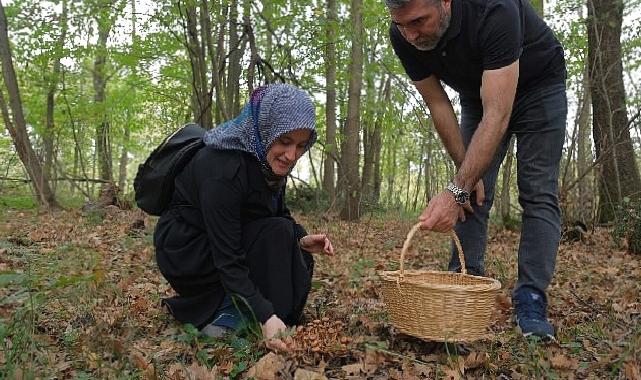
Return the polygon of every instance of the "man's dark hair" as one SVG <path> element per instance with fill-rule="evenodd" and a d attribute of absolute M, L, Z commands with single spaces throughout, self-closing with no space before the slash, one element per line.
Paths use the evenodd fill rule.
<path fill-rule="evenodd" d="M 398 9 L 403 7 L 409 3 L 414 0 L 385 0 L 388 9 Z M 439 0 L 421 0 L 423 1 L 430 4 L 431 5 L 435 5 L 441 1 Z"/>

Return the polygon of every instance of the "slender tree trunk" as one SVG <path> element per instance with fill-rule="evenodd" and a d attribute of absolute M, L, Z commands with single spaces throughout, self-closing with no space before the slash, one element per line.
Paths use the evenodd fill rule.
<path fill-rule="evenodd" d="M 361 190 L 361 203 L 366 209 L 370 204 L 371 200 L 374 152 L 371 142 L 373 138 L 374 128 L 373 124 L 376 118 L 372 117 L 375 100 L 373 78 L 369 75 L 366 80 L 365 100 L 362 115 L 365 120 L 361 119 L 362 126 L 363 146 L 363 161 L 360 188 Z"/>
<path fill-rule="evenodd" d="M 382 180 L 381 165 L 382 135 L 382 131 L 383 119 L 391 98 L 391 77 L 388 77 L 386 83 L 384 91 L 384 97 L 382 109 L 377 118 L 374 132 L 371 141 L 373 153 L 374 164 L 373 175 L 372 201 L 375 205 L 379 203 L 381 184 Z"/>
<path fill-rule="evenodd" d="M 232 111 L 229 114 L 234 115 L 238 114 L 240 110 L 239 88 L 239 82 L 241 74 L 241 68 L 240 61 L 243 55 L 242 42 L 238 33 L 239 14 L 238 13 L 238 0 L 231 0 L 230 5 L 229 20 L 229 61 L 227 74 L 226 91 L 226 97 L 227 109 Z"/>
<path fill-rule="evenodd" d="M 397 159 L 398 139 L 398 135 L 394 134 L 391 142 L 388 146 L 388 171 L 387 182 L 388 188 L 387 194 L 388 204 L 395 204 L 397 200 L 395 188 L 397 169 Z"/>
<path fill-rule="evenodd" d="M 641 192 L 641 181 L 636 163 L 634 150 L 628 127 L 628 123 L 622 72 L 621 49 L 620 39 L 624 5 L 622 0 L 588 0 L 588 65 L 593 111 L 593 133 L 597 158 L 602 161 L 599 191 L 599 206 L 600 222 L 608 222 L 613 220 L 618 205 L 622 204 L 624 197 L 638 199 Z"/>
<path fill-rule="evenodd" d="M 110 142 L 110 125 L 106 113 L 105 105 L 106 97 L 106 79 L 105 72 L 107 41 L 110 31 L 110 26 L 100 23 L 96 56 L 94 62 L 93 76 L 94 96 L 94 100 L 99 110 L 101 122 L 96 126 L 96 150 L 98 162 L 98 169 L 99 179 L 110 182 L 113 180 L 112 167 L 112 158 Z"/>
<path fill-rule="evenodd" d="M 131 130 L 130 125 L 135 119 L 129 110 L 126 111 L 128 113 L 124 127 L 124 133 L 122 147 L 119 162 L 119 166 L 118 187 L 121 191 L 125 191 L 127 175 L 128 155 L 128 147 L 130 139 Z M 136 26 L 136 0 L 131 0 L 130 2 L 132 10 L 131 23 L 132 29 L 131 33 L 132 41 L 132 46 L 137 43 Z M 133 78 L 137 78 L 137 62 L 132 65 Z M 135 94 L 136 88 L 133 86 L 129 89 Z"/>
<path fill-rule="evenodd" d="M 186 44 L 192 72 L 192 93 L 191 100 L 193 119 L 196 123 L 207 129 L 211 128 L 212 124 L 211 115 L 211 94 L 208 90 L 206 59 L 205 41 L 201 41 L 203 37 L 199 31 L 199 22 L 202 16 L 202 9 L 199 16 L 198 7 L 195 1 L 188 1 L 185 7 L 186 28 Z M 202 26 L 200 29 L 204 33 Z M 203 16 L 208 18 L 208 15 Z"/>
<path fill-rule="evenodd" d="M 432 164 L 432 149 L 433 145 L 432 143 L 431 134 L 428 133 L 426 137 L 427 141 L 426 156 L 424 160 L 425 161 L 424 168 L 424 186 L 425 190 L 424 205 L 426 206 L 429 202 L 432 196 L 432 177 L 433 175 L 431 166 Z"/>
<path fill-rule="evenodd" d="M 405 176 L 406 174 L 405 183 L 405 197 L 404 208 L 407 213 L 409 211 L 410 199 L 411 176 L 411 154 L 407 150 L 407 145 L 405 148 L 406 165 Z"/>
<path fill-rule="evenodd" d="M 225 100 L 225 92 L 226 84 L 224 70 L 221 69 L 225 61 L 226 52 L 225 45 L 225 35 L 227 23 L 227 17 L 229 10 L 229 6 L 222 5 L 221 8 L 221 13 L 218 22 L 218 35 L 216 52 L 215 67 L 212 68 L 212 75 L 216 75 L 216 80 L 214 81 L 216 110 L 215 119 L 216 124 L 220 124 L 222 121 L 231 119 L 231 110 L 227 108 L 227 103 Z"/>
<path fill-rule="evenodd" d="M 45 156 L 44 165 L 44 172 L 45 178 L 48 182 L 52 176 L 53 156 L 54 152 L 55 128 L 54 112 L 55 104 L 55 94 L 57 90 L 59 77 L 61 69 L 61 58 L 64 45 L 66 39 L 68 11 L 67 0 L 62 0 L 62 11 L 60 21 L 61 33 L 56 44 L 57 49 L 54 58 L 52 74 L 49 83 L 46 100 L 46 119 L 45 132 L 43 138 Z"/>
<path fill-rule="evenodd" d="M 33 186 L 38 203 L 42 208 L 58 207 L 54 194 L 45 178 L 41 164 L 30 142 L 27 130 L 18 83 L 13 63 L 9 41 L 7 20 L 1 0 L 0 3 L 0 57 L 4 82 L 7 89 L 13 120 L 10 114 L 1 89 L 0 90 L 0 106 L 5 125 L 11 136 L 15 148 L 24 166 Z"/>
<path fill-rule="evenodd" d="M 424 163 L 425 165 L 425 160 L 422 158 L 425 154 L 426 145 L 426 141 L 422 140 L 420 148 L 419 163 L 418 174 L 416 184 L 415 194 L 412 206 L 412 210 L 416 210 L 422 182 L 423 168 Z"/>
<path fill-rule="evenodd" d="M 335 178 L 335 158 L 337 153 L 336 144 L 336 48 L 337 8 L 336 0 L 327 0 L 327 12 L 326 31 L 327 41 L 325 51 L 326 100 L 326 135 L 324 165 L 323 182 L 323 190 L 330 199 L 330 204 L 334 204 L 336 195 L 334 182 Z"/>
<path fill-rule="evenodd" d="M 501 217 L 502 223 L 504 227 L 510 226 L 511 221 L 510 212 L 511 207 L 510 206 L 511 202 L 510 191 L 511 176 L 513 159 L 514 155 L 515 137 L 513 136 L 510 140 L 508 149 L 505 160 L 502 165 L 502 186 L 500 203 Z"/>
<path fill-rule="evenodd" d="M 352 0 L 351 7 L 351 14 L 353 30 L 353 36 L 350 56 L 351 60 L 349 68 L 350 78 L 348 92 L 348 102 L 347 121 L 345 131 L 345 150 L 342 156 L 343 162 L 342 166 L 347 180 L 347 192 L 344 205 L 340 215 L 343 220 L 356 220 L 360 219 L 360 196 L 359 163 L 360 105 L 360 99 L 362 83 L 363 57 L 363 45 L 362 0 Z"/>
<path fill-rule="evenodd" d="M 590 118 L 591 114 L 591 101 L 589 79 L 586 64 L 586 69 L 583 74 L 582 87 L 581 107 L 579 111 L 579 115 L 577 125 L 578 130 L 577 147 L 577 175 L 581 177 L 578 184 L 579 202 L 578 212 L 579 220 L 586 224 L 591 221 L 592 211 L 593 194 L 590 190 L 589 181 L 589 177 L 584 175 L 592 165 L 591 159 L 592 157 L 589 136 L 591 132 Z"/>
<path fill-rule="evenodd" d="M 257 65 L 260 64 L 260 55 L 259 55 L 255 37 L 254 30 L 251 23 L 251 11 L 249 2 L 245 2 L 243 13 L 243 25 L 250 48 L 250 60 L 249 65 L 247 71 L 247 78 L 248 92 L 250 93 L 254 90 L 255 78 L 255 70 Z"/>

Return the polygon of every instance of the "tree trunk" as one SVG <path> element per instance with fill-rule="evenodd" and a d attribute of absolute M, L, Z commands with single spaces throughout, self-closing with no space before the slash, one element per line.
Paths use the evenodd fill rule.
<path fill-rule="evenodd" d="M 0 106 L 5 125 L 11 136 L 15 148 L 25 168 L 33 186 L 37 201 L 40 206 L 46 209 L 50 207 L 58 207 L 54 194 L 45 178 L 41 164 L 30 142 L 27 130 L 18 83 L 12 60 L 8 34 L 8 24 L 2 3 L 0 0 L 0 60 L 2 64 L 2 72 L 5 85 L 7 89 L 13 120 L 12 119 L 0 88 Z"/>
<path fill-rule="evenodd" d="M 387 158 L 388 167 L 387 174 L 388 172 L 387 181 L 387 196 L 388 204 L 396 205 L 398 198 L 397 196 L 398 194 L 395 190 L 397 167 L 398 134 L 394 134 L 392 138 L 391 144 L 388 144 L 388 153 Z"/>
<path fill-rule="evenodd" d="M 427 142 L 426 152 L 426 156 L 424 160 L 424 181 L 425 195 L 423 200 L 424 202 L 424 207 L 428 204 L 432 196 L 432 176 L 433 176 L 431 167 L 432 163 L 432 149 L 433 145 L 432 143 L 431 134 L 428 133 L 426 136 Z"/>
<path fill-rule="evenodd" d="M 381 184 L 382 180 L 381 165 L 382 135 L 382 131 L 383 119 L 391 98 L 391 77 L 388 77 L 386 83 L 384 93 L 383 107 L 377 118 L 374 132 L 371 141 L 372 148 L 374 155 L 373 159 L 374 161 L 373 176 L 372 193 L 371 198 L 374 205 L 379 203 Z"/>
<path fill-rule="evenodd" d="M 622 74 L 621 47 L 621 29 L 624 5 L 622 0 L 588 0 L 588 67 L 593 109 L 593 134 L 597 159 L 601 161 L 601 178 L 599 188 L 599 222 L 609 222 L 614 219 L 617 206 L 622 205 L 624 197 L 638 198 L 641 191 L 641 182 L 635 159 L 635 154 L 628 127 L 625 93 Z"/>
<path fill-rule="evenodd" d="M 505 160 L 502 165 L 502 186 L 500 203 L 501 217 L 503 227 L 505 228 L 511 225 L 510 207 L 511 203 L 510 194 L 510 188 L 512 168 L 512 164 L 514 155 L 515 137 L 511 137 Z"/>
<path fill-rule="evenodd" d="M 119 161 L 119 166 L 118 187 L 121 191 L 125 191 L 127 175 L 128 155 L 128 146 L 129 144 L 131 131 L 130 125 L 132 122 L 132 116 L 129 110 L 126 110 L 128 114 L 124 128 L 124 134 L 120 158 Z M 132 27 L 131 35 L 132 39 L 132 47 L 136 44 L 137 40 L 136 31 L 136 0 L 131 0 L 130 2 L 132 9 L 131 25 Z M 134 78 L 137 76 L 137 62 L 132 65 L 132 71 Z M 129 89 L 135 94 L 136 88 L 133 86 Z"/>
<path fill-rule="evenodd" d="M 420 147 L 419 164 L 418 173 L 417 177 L 416 184 L 415 194 L 411 210 L 417 210 L 418 200 L 419 196 L 421 187 L 423 171 L 423 165 L 425 164 L 425 160 L 423 160 L 423 156 L 425 155 L 426 141 L 422 140 Z"/>
<path fill-rule="evenodd" d="M 360 122 L 360 99 L 362 83 L 363 55 L 362 0 L 351 0 L 351 14 L 353 30 L 353 37 L 350 55 L 351 59 L 349 70 L 350 76 L 348 92 L 348 102 L 347 121 L 345 131 L 345 150 L 342 155 L 342 165 L 347 182 L 345 202 L 340 214 L 342 220 L 360 220 L 360 191 L 359 168 L 359 144 Z"/>
<path fill-rule="evenodd" d="M 225 85 L 225 81 L 224 70 L 220 69 L 225 61 L 226 51 L 224 41 L 225 43 L 225 34 L 227 23 L 227 17 L 229 10 L 229 6 L 221 6 L 221 13 L 218 22 L 218 35 L 216 52 L 215 57 L 215 63 L 212 67 L 212 75 L 217 78 L 213 81 L 216 99 L 215 100 L 216 105 L 215 122 L 218 124 L 231 118 L 230 112 L 227 108 L 224 91 Z"/>
<path fill-rule="evenodd" d="M 230 111 L 230 115 L 233 117 L 239 113 L 240 109 L 240 101 L 239 97 L 241 69 L 240 61 L 244 50 L 242 46 L 243 42 L 238 34 L 239 15 L 238 10 L 238 0 L 231 0 L 230 4 L 229 19 L 229 59 L 226 86 L 226 109 Z"/>
<path fill-rule="evenodd" d="M 94 101 L 99 111 L 101 121 L 96 128 L 96 150 L 98 162 L 98 171 L 99 179 L 110 182 L 113 182 L 112 165 L 112 158 L 110 142 L 110 125 L 107 117 L 105 108 L 106 92 L 106 80 L 105 71 L 107 42 L 111 27 L 108 23 L 98 22 L 98 41 L 97 50 L 94 62 L 93 76 L 94 96 Z"/>
<path fill-rule="evenodd" d="M 67 0 L 62 0 L 61 26 L 61 32 L 56 45 L 56 52 L 54 58 L 52 73 L 49 83 L 46 100 L 46 119 L 45 132 L 43 137 L 44 151 L 44 172 L 45 180 L 49 181 L 52 176 L 53 157 L 54 151 L 55 129 L 54 111 L 55 105 L 55 95 L 58 85 L 58 81 L 61 69 L 61 58 L 67 31 L 67 25 L 68 11 Z"/>
<path fill-rule="evenodd" d="M 211 104 L 212 106 L 212 94 L 208 87 L 207 72 L 207 38 L 205 25 L 206 23 L 205 19 L 209 18 L 206 5 L 201 5 L 200 16 L 196 2 L 190 2 L 186 6 L 185 11 L 185 15 L 187 23 L 187 39 L 186 43 L 189 57 L 192 74 L 192 98 L 191 96 L 192 111 L 194 116 L 193 120 L 204 128 L 209 129 L 213 127 Z"/>
<path fill-rule="evenodd" d="M 374 106 L 376 99 L 373 80 L 373 76 L 370 75 L 365 78 L 366 84 L 364 106 L 361 107 L 363 116 L 361 119 L 363 143 L 362 141 L 363 150 L 362 154 L 363 160 L 360 183 L 361 203 L 365 211 L 371 204 L 371 198 L 373 174 L 374 154 L 373 148 L 371 142 L 375 127 L 371 124 L 375 123 L 376 117 L 373 117 L 374 112 Z"/>
<path fill-rule="evenodd" d="M 585 224 L 591 223 L 593 199 L 593 193 L 590 189 L 588 176 L 584 175 L 592 165 L 592 159 L 590 141 L 589 136 L 591 132 L 590 118 L 591 114 L 591 101 L 589 79 L 586 65 L 582 82 L 583 91 L 582 89 L 581 105 L 577 125 L 578 130 L 577 145 L 577 175 L 580 176 L 578 186 L 579 199 L 578 214 L 579 220 Z"/>
<path fill-rule="evenodd" d="M 335 159 L 337 151 L 336 146 L 336 47 L 337 9 L 337 5 L 336 0 L 327 0 L 327 15 L 326 30 L 327 42 L 325 52 L 326 97 L 326 134 L 324 163 L 323 184 L 323 190 L 329 198 L 330 204 L 334 204 L 336 195 L 334 182 L 335 178 Z"/>

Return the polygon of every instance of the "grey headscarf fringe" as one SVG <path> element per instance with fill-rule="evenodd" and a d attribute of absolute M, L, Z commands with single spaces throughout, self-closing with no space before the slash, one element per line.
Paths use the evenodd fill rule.
<path fill-rule="evenodd" d="M 240 150 L 252 154 L 261 164 L 268 180 L 275 176 L 267 163 L 266 154 L 271 146 L 281 135 L 295 130 L 306 129 L 311 131 L 310 138 L 305 150 L 306 151 L 315 143 L 317 136 L 315 125 L 315 111 L 313 103 L 309 95 L 302 90 L 292 85 L 278 83 L 259 87 L 251 93 L 250 99 L 236 118 L 221 124 L 217 127 L 206 132 L 203 138 L 204 143 L 219 149 L 230 150 Z"/>

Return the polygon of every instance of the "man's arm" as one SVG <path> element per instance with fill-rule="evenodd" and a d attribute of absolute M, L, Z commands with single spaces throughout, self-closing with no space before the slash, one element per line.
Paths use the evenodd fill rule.
<path fill-rule="evenodd" d="M 517 61 L 500 69 L 484 71 L 482 82 L 481 95 L 483 107 L 483 117 L 471 140 L 454 181 L 459 187 L 463 187 L 466 191 L 471 192 L 475 187 L 491 163 L 497 148 L 508 126 L 518 81 L 519 66 Z M 436 231 L 445 232 L 451 230 L 456 222 L 457 216 L 462 220 L 461 216 L 462 210 L 448 190 L 444 190 L 431 199 L 428 205 L 419 218 L 421 222 L 421 228 Z M 471 207 L 468 203 L 463 207 L 470 211 Z M 482 186 L 476 186 L 478 192 L 482 190 Z M 477 203 L 481 204 L 482 200 L 477 199 Z"/>
<path fill-rule="evenodd" d="M 420 81 L 414 81 L 413 83 L 423 98 L 429 110 L 437 132 L 447 151 L 453 160 L 458 169 L 464 160 L 465 156 L 465 149 L 456 117 L 450 101 L 440 82 L 434 74 Z"/>
<path fill-rule="evenodd" d="M 454 180 L 456 185 L 470 192 L 489 167 L 508 126 L 511 114 L 517 86 L 519 73 L 519 60 L 509 65 L 498 69 L 484 71 L 482 78 L 482 84 L 480 93 L 483 107 L 483 116 L 479 125 L 472 138 L 462 163 Z"/>

